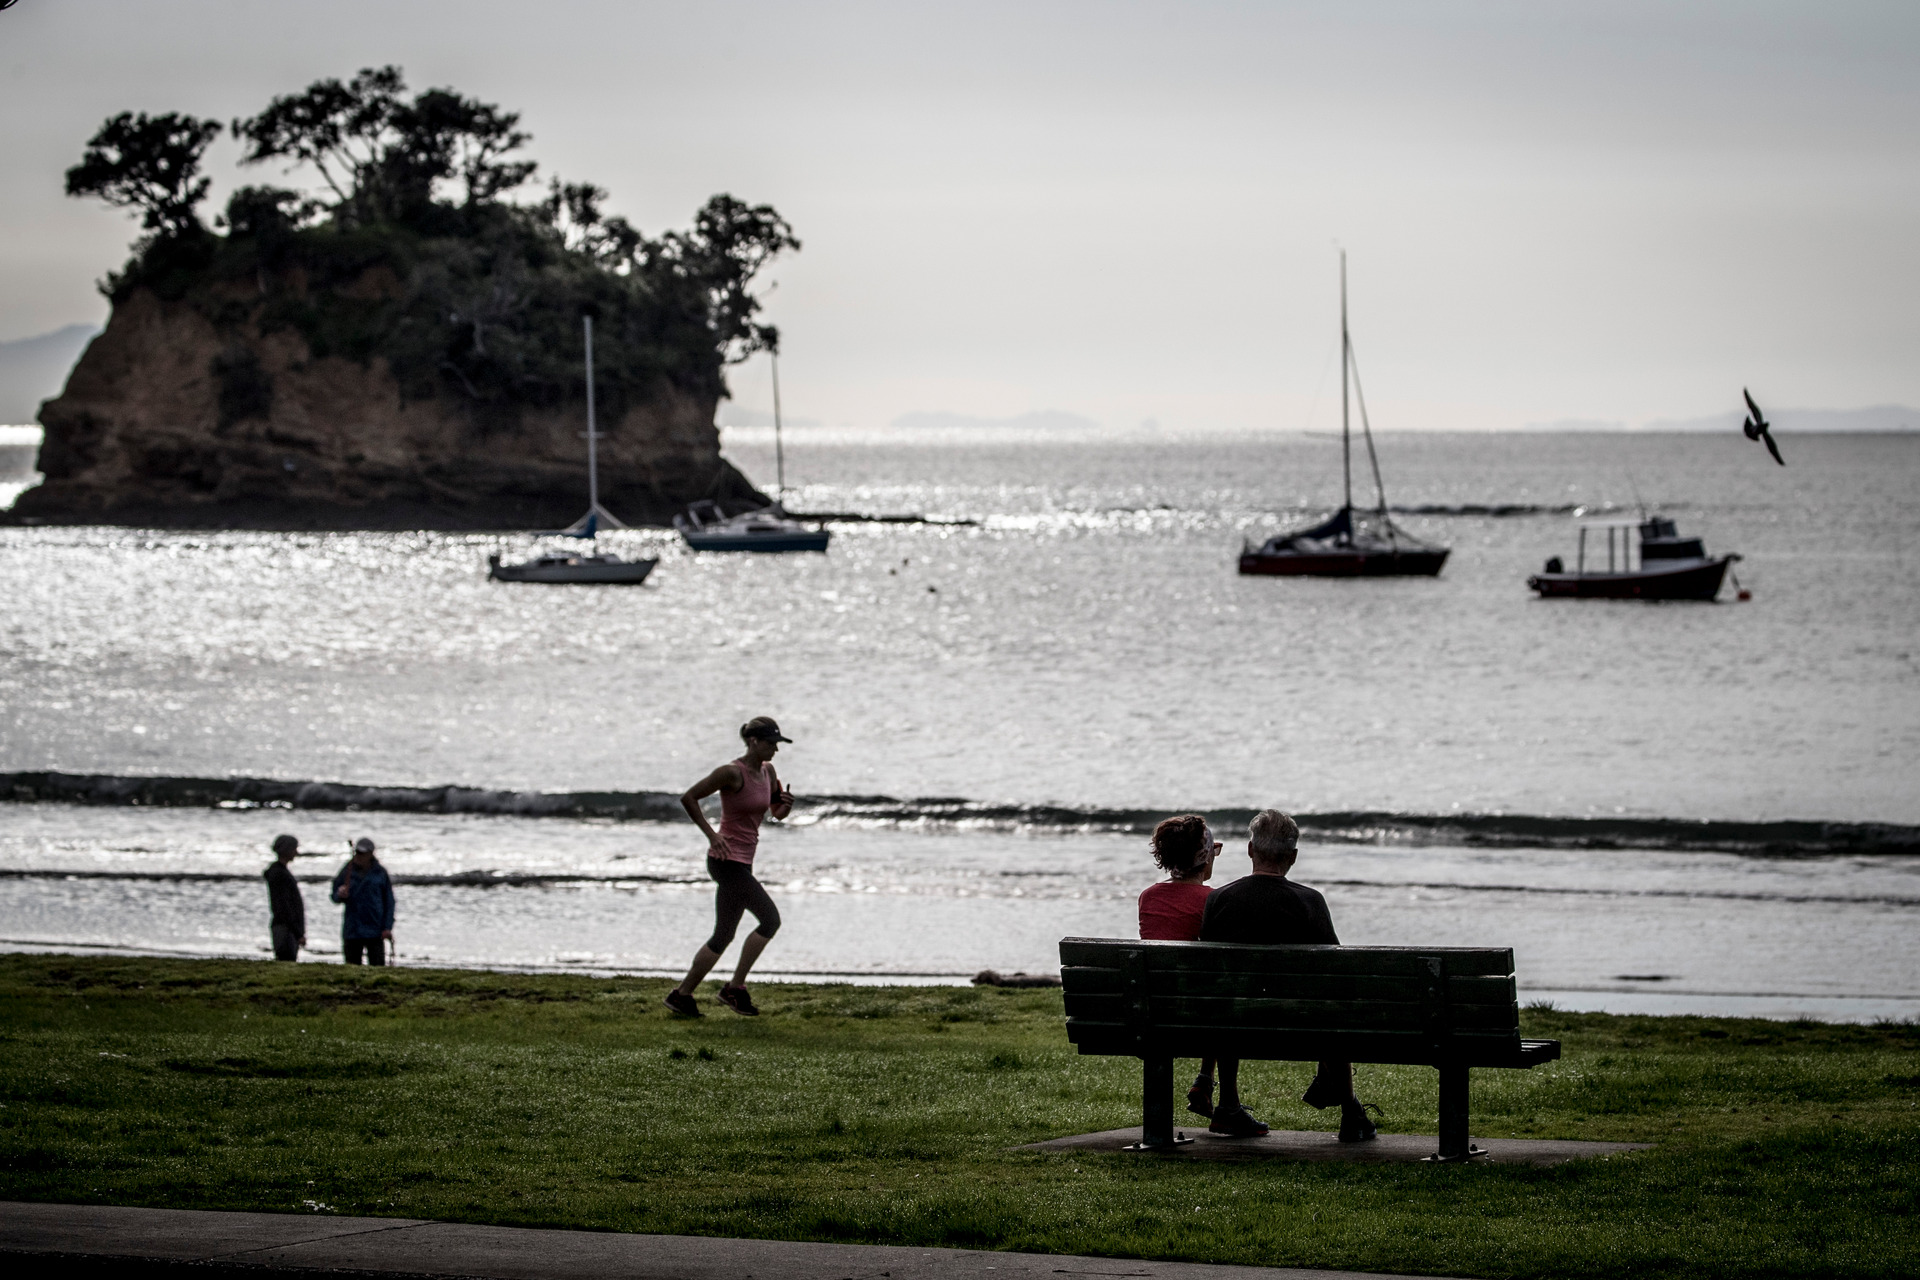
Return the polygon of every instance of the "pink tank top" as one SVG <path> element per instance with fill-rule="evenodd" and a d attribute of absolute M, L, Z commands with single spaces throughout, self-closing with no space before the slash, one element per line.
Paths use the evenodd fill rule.
<path fill-rule="evenodd" d="M 734 762 L 741 770 L 744 785 L 735 793 L 721 792 L 722 817 L 719 831 L 728 849 L 724 860 L 752 864 L 756 852 L 760 825 L 771 804 L 772 796 L 771 778 L 765 766 L 757 766 L 744 758 Z"/>

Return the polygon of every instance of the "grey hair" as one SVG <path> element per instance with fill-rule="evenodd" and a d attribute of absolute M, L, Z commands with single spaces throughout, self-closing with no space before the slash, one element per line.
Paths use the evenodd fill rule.
<path fill-rule="evenodd" d="M 1256 856 L 1269 861 L 1282 861 L 1297 851 L 1299 834 L 1297 824 L 1292 817 L 1273 809 L 1265 809 L 1254 817 L 1249 826 L 1251 852 Z"/>

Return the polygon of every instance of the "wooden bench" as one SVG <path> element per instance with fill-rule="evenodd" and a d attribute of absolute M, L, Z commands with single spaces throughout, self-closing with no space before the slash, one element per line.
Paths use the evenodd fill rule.
<path fill-rule="evenodd" d="M 1528 1068 L 1560 1057 L 1559 1041 L 1520 1038 L 1512 951 L 1502 948 L 1295 946 L 1068 938 L 1060 943 L 1068 1039 L 1084 1054 L 1140 1057 L 1143 1063 L 1143 1150 L 1175 1147 L 1173 1059 L 1198 1057 L 1430 1065 L 1439 1071 L 1439 1161 L 1465 1160 L 1476 1154 L 1468 1131 L 1468 1075 L 1474 1067 Z"/>

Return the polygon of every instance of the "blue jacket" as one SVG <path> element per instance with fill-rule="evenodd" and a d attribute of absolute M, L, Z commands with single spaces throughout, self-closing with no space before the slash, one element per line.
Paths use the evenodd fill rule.
<path fill-rule="evenodd" d="M 356 871 L 350 862 L 334 877 L 332 884 L 335 901 L 342 885 L 351 877 L 351 887 L 344 904 L 342 938 L 377 938 L 394 927 L 395 901 L 390 878 L 386 870 L 376 859 L 366 871 Z"/>

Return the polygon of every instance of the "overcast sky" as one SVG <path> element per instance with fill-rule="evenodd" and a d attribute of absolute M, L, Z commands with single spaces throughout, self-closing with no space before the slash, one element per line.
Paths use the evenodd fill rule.
<path fill-rule="evenodd" d="M 806 244 L 775 268 L 767 315 L 784 329 L 782 382 L 791 415 L 876 428 L 910 412 L 1005 417 L 1052 409 L 1127 428 L 1149 418 L 1171 429 L 1337 425 L 1337 242 L 1349 249 L 1355 342 L 1377 428 L 1508 428 L 1563 419 L 1638 422 L 1730 410 L 1744 383 L 1771 404 L 1845 408 L 1920 398 L 1920 3 L 1279 3 L 649 4 L 623 0 L 328 0 L 22 0 L 1 14 L 0 342 L 106 315 L 93 281 L 123 260 L 132 220 L 61 194 L 62 175 L 104 116 L 126 109 L 233 118 L 316 79 L 399 62 L 416 88 L 443 84 L 520 111 L 544 170 L 611 188 L 611 206 L 651 232 L 681 223 L 715 191 L 776 205 Z M 226 138 L 210 154 L 215 210 L 235 181 L 279 181 L 273 170 L 236 171 Z M 735 374 L 740 406 L 767 407 L 763 364 Z"/>

